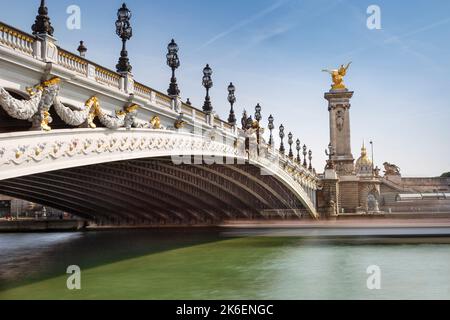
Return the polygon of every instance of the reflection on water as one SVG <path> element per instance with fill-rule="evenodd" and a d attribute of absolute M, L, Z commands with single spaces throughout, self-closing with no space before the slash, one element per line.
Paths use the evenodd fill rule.
<path fill-rule="evenodd" d="M 190 299 L 379 299 L 450 299 L 450 244 L 420 244 L 406 245 L 392 244 L 348 243 L 339 244 L 333 241 L 323 241 L 287 236 L 286 230 L 277 236 L 255 237 L 235 231 L 224 233 L 217 229 L 180 230 L 129 230 L 79 233 L 35 234 L 20 234 L 0 235 L 0 299 L 22 297 L 24 293 L 38 294 L 37 298 L 95 298 Z M 63 287 L 66 267 L 73 264 L 79 265 L 83 271 L 84 290 L 71 296 Z M 378 265 L 382 272 L 382 290 L 375 291 L 368 290 L 366 284 L 367 277 L 366 270 L 369 265 Z"/>
<path fill-rule="evenodd" d="M 219 234 L 216 230 L 211 229 L 196 232 L 185 229 L 171 230 L 156 230 L 120 230 L 77 233 L 66 233 L 0 234 L 0 288 L 11 283 L 19 283 L 23 280 L 33 280 L 60 274 L 70 265 L 78 265 L 83 269 L 90 268 L 95 266 L 162 251 L 218 240 Z"/>

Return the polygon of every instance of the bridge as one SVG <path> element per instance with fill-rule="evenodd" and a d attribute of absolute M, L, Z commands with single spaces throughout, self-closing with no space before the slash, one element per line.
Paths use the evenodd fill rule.
<path fill-rule="evenodd" d="M 181 99 L 179 93 L 165 94 L 135 80 L 129 70 L 113 71 L 85 58 L 81 49 L 78 55 L 57 46 L 44 0 L 41 4 L 33 35 L 0 22 L 0 194 L 30 201 L 65 211 L 100 224 L 216 223 L 228 219 L 259 219 L 271 216 L 300 218 L 304 217 L 319 218 L 316 195 L 320 180 L 311 163 L 311 156 L 306 147 L 294 146 L 298 153 L 292 152 L 293 137 L 289 136 L 290 153 L 286 156 L 284 145 L 277 151 L 272 135 L 273 118 L 269 121 L 270 139 L 267 143 L 263 136 L 263 122 L 259 112 L 255 118 L 243 116 L 241 129 L 234 121 L 222 121 L 208 106 L 208 93 L 203 110 Z M 233 95 L 230 91 L 232 107 L 230 116 L 234 116 Z"/>

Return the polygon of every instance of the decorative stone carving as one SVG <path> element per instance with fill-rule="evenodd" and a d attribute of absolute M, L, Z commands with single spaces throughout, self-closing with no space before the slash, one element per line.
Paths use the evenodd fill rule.
<path fill-rule="evenodd" d="M 336 125 L 339 131 L 342 131 L 343 127 L 344 127 L 345 119 L 344 111 L 342 110 L 338 110 L 336 116 Z"/>
<path fill-rule="evenodd" d="M 31 96 L 29 100 L 24 101 L 13 98 L 5 89 L 0 87 L 0 104 L 3 108 L 11 117 L 21 120 L 30 120 L 33 124 L 33 128 L 50 131 L 52 120 L 50 116 L 50 108 L 53 106 L 56 112 L 63 122 L 71 126 L 81 126 L 85 123 L 88 128 L 96 128 L 94 121 L 96 117 L 106 127 L 110 129 L 117 129 L 123 127 L 130 129 L 133 127 L 146 128 L 150 128 L 155 126 L 148 123 L 137 120 L 139 106 L 135 104 L 128 106 L 122 111 L 118 111 L 114 116 L 109 114 L 101 108 L 98 98 L 94 96 L 87 100 L 84 106 L 80 108 L 66 106 L 60 101 L 59 94 L 60 78 L 54 78 L 33 88 L 27 89 Z"/>
<path fill-rule="evenodd" d="M 30 100 L 19 100 L 12 97 L 5 89 L 0 87 L 0 104 L 9 116 L 16 119 L 23 120 L 27 120 L 37 113 L 39 106 L 40 101 L 42 97 L 43 92 L 43 88 L 41 88 L 32 96 Z"/>
<path fill-rule="evenodd" d="M 386 162 L 383 165 L 385 169 L 385 176 L 401 176 L 400 168 L 394 164 L 393 164 Z"/>
<path fill-rule="evenodd" d="M 55 100 L 53 105 L 56 112 L 61 119 L 67 124 L 73 126 L 80 126 L 87 121 L 92 105 L 85 105 L 82 110 L 72 110 L 71 108 L 64 106 L 61 102 L 59 97 L 57 96 Z"/>

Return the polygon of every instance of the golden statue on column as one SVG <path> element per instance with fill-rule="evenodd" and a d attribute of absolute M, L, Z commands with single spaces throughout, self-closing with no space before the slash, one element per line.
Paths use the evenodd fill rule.
<path fill-rule="evenodd" d="M 332 90 L 345 90 L 346 88 L 345 84 L 344 83 L 344 78 L 352 62 L 351 62 L 346 65 L 347 66 L 341 65 L 340 69 L 334 70 L 328 70 L 326 69 L 321 71 L 329 73 L 332 77 L 333 84 L 332 85 Z"/>

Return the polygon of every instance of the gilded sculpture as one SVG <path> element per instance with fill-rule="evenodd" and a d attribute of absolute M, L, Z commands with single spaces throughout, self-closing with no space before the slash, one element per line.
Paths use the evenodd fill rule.
<path fill-rule="evenodd" d="M 159 117 L 160 116 L 153 116 L 150 121 L 151 127 L 154 129 L 161 129 L 161 121 Z"/>
<path fill-rule="evenodd" d="M 351 62 L 346 65 L 347 66 L 341 65 L 340 69 L 334 70 L 329 70 L 325 69 L 321 71 L 329 73 L 332 77 L 332 82 L 333 82 L 332 86 L 332 90 L 345 90 L 346 88 L 345 84 L 344 83 L 344 77 L 345 77 L 350 66 L 352 62 Z"/>

